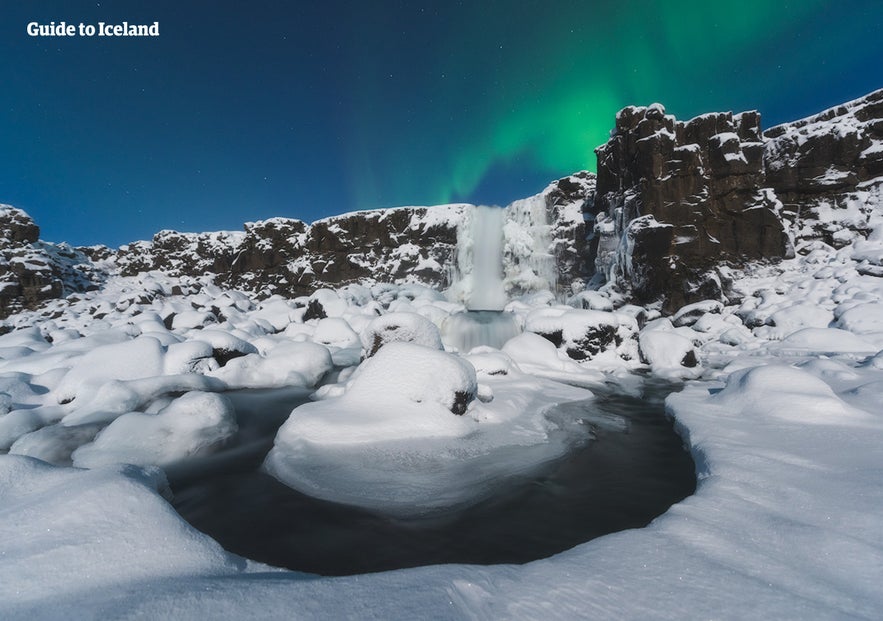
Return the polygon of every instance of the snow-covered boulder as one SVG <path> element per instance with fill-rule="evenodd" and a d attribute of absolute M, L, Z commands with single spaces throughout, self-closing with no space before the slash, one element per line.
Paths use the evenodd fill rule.
<path fill-rule="evenodd" d="M 225 382 L 229 388 L 265 388 L 289 386 L 299 386 L 308 387 L 315 386 L 333 366 L 333 361 L 328 348 L 316 343 L 305 341 L 289 341 L 277 345 L 264 356 L 257 354 L 250 354 L 230 360 L 224 367 L 212 371 L 210 375 Z"/>
<path fill-rule="evenodd" d="M 629 317 L 610 312 L 590 310 L 563 310 L 559 308 L 540 309 L 530 312 L 525 323 L 525 330 L 543 336 L 574 360 L 583 360 L 592 359 L 604 351 L 617 349 L 626 339 L 633 338 L 637 330 L 637 324 Z"/>
<path fill-rule="evenodd" d="M 125 380 L 149 377 L 163 374 L 165 352 L 160 342 L 154 337 L 140 337 L 124 342 L 100 346 L 75 359 L 73 365 L 56 390 L 56 397 L 59 403 L 69 402 L 111 380 Z"/>
<path fill-rule="evenodd" d="M 90 468 L 107 464 L 126 463 L 138 465 L 167 465 L 188 457 L 209 453 L 221 445 L 238 431 L 234 409 L 228 398 L 218 394 L 198 392 L 189 392 L 175 400 L 157 414 L 134 412 L 119 416 L 90 443 L 75 450 L 72 455 L 73 466 Z"/>
<path fill-rule="evenodd" d="M 520 476 L 561 456 L 587 428 L 578 424 L 566 430 L 546 419 L 545 412 L 557 402 L 590 398 L 588 391 L 527 377 L 501 359 L 486 366 L 507 369 L 507 374 L 484 374 L 486 404 L 473 399 L 479 390 L 473 365 L 456 355 L 408 343 L 389 343 L 363 363 L 343 392 L 296 408 L 280 430 L 263 467 L 282 482 L 306 494 L 338 502 L 357 505 L 396 516 L 413 517 L 459 507 L 483 499 L 514 476 Z"/>
<path fill-rule="evenodd" d="M 376 354 L 380 348 L 389 343 L 396 342 L 412 343 L 435 349 L 443 349 L 440 333 L 436 325 L 424 317 L 416 313 L 404 312 L 390 312 L 371 321 L 361 334 L 361 342 L 367 358 Z"/>
<path fill-rule="evenodd" d="M 641 332 L 638 338 L 641 358 L 649 365 L 655 374 L 663 376 L 673 376 L 693 375 L 693 373 L 684 373 L 688 369 L 694 369 L 699 364 L 693 342 L 674 331 L 648 329 Z"/>

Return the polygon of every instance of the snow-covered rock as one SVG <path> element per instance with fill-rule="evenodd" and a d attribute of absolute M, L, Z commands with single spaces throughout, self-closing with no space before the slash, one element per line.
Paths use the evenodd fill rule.
<path fill-rule="evenodd" d="M 205 454 L 214 450 L 237 431 L 235 413 L 229 399 L 221 395 L 211 393 L 189 392 L 176 399 L 156 414 L 134 412 L 121 415 L 99 434 L 94 441 L 75 450 L 71 456 L 74 466 L 90 468 L 110 464 L 165 465 L 190 457 Z"/>
<path fill-rule="evenodd" d="M 371 321 L 361 333 L 360 338 L 366 357 L 371 357 L 387 344 L 395 342 L 401 342 L 412 343 L 426 347 L 437 349 L 443 349 L 440 333 L 436 325 L 424 317 L 416 313 L 404 312 L 390 312 Z"/>

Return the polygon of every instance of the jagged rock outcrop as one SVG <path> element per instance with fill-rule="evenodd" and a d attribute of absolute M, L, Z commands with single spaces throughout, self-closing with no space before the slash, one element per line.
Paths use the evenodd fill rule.
<path fill-rule="evenodd" d="M 6 205 L 0 205 L 0 319 L 20 310 L 35 307 L 44 301 L 72 293 L 97 288 L 106 276 L 100 258 L 96 263 L 81 249 L 74 248 L 66 244 L 47 244 L 39 241 L 39 228 L 29 215 L 22 210 Z"/>
<path fill-rule="evenodd" d="M 858 253 L 874 219 L 883 217 L 873 206 L 883 204 L 883 94 L 883 89 L 809 118 L 772 128 L 762 135 L 757 112 L 705 114 L 684 123 L 667 114 L 661 105 L 624 108 L 618 115 L 610 141 L 598 148 L 598 175 L 583 171 L 555 181 L 540 194 L 512 204 L 506 225 L 505 276 L 513 294 L 530 289 L 534 280 L 523 275 L 538 274 L 552 261 L 559 295 L 580 291 L 591 278 L 595 287 L 611 278 L 626 299 L 643 304 L 661 300 L 667 313 L 693 301 L 724 298 L 728 289 L 725 266 L 789 256 L 792 239 L 798 252 L 809 252 L 819 242 L 839 247 L 852 243 Z M 415 282 L 439 288 L 447 287 L 457 262 L 457 233 L 468 219 L 469 205 L 444 205 L 353 212 L 308 224 L 296 219 L 277 218 L 246 224 L 242 232 L 192 233 L 161 231 L 150 241 L 133 242 L 115 251 L 102 246 L 79 248 L 39 241 L 39 226 L 22 210 L 0 205 L 0 318 L 51 299 L 100 286 L 109 274 L 134 275 L 151 270 L 244 290 L 263 298 L 277 293 L 290 298 L 355 282 Z M 860 259 L 860 272 L 883 276 L 883 257 L 869 249 Z"/>
<path fill-rule="evenodd" d="M 243 237 L 243 233 L 235 232 L 183 233 L 164 229 L 154 235 L 152 242 L 139 241 L 122 246 L 116 253 L 116 262 L 122 275 L 134 275 L 144 271 L 158 270 L 169 274 L 195 276 L 224 273 L 230 270 Z"/>
<path fill-rule="evenodd" d="M 764 158 L 767 185 L 774 188 L 783 205 L 783 215 L 791 224 L 796 242 L 819 239 L 835 247 L 841 247 L 867 235 L 870 229 L 869 220 L 874 215 L 873 204 L 880 204 L 883 192 L 883 88 L 859 99 L 827 110 L 806 119 L 773 127 L 764 133 L 766 139 Z"/>
<path fill-rule="evenodd" d="M 598 181 L 592 213 L 595 218 L 588 252 L 596 267 L 595 285 L 611 278 L 633 300 L 640 303 L 662 300 L 664 310 L 672 311 L 686 303 L 711 298 L 720 300 L 726 291 L 725 272 L 717 270 L 721 265 L 742 265 L 747 261 L 782 258 L 794 251 L 809 252 L 816 241 L 837 247 L 858 243 L 857 252 L 872 229 L 871 219 L 883 217 L 876 206 L 883 204 L 883 89 L 805 119 L 773 127 L 762 134 L 757 112 L 708 114 L 680 123 L 657 104 L 645 108 L 629 107 L 619 112 L 612 138 L 598 149 Z M 860 272 L 883 276 L 883 258 L 863 254 Z"/>
<path fill-rule="evenodd" d="M 551 234 L 552 242 L 550 250 L 555 259 L 557 269 L 559 290 L 565 292 L 572 284 L 581 289 L 594 271 L 588 248 L 589 241 L 586 226 L 585 215 L 593 211 L 596 183 L 596 175 L 587 171 L 581 171 L 553 182 L 544 191 L 548 220 L 551 224 Z"/>
<path fill-rule="evenodd" d="M 724 283 L 714 269 L 723 262 L 740 264 L 757 259 L 786 257 L 790 244 L 777 211 L 779 205 L 773 192 L 764 188 L 763 151 L 759 114 L 755 112 L 706 114 L 685 122 L 678 121 L 658 104 L 647 107 L 628 107 L 618 112 L 615 129 L 609 141 L 596 150 L 599 170 L 594 206 L 596 239 L 592 241 L 597 271 L 621 284 L 631 299 L 641 304 L 662 300 L 664 309 L 670 311 L 692 301 L 723 296 Z"/>
<path fill-rule="evenodd" d="M 174 276 L 213 276 L 218 283 L 264 295 L 280 294 L 293 297 L 307 294 L 319 288 L 339 286 L 365 280 L 380 282 L 416 282 L 441 287 L 447 285 L 448 267 L 455 258 L 457 228 L 463 217 L 464 205 L 442 205 L 433 207 L 409 207 L 355 212 L 320 220 L 310 225 L 296 219 L 278 218 L 244 224 L 244 232 L 188 233 L 165 231 L 156 234 L 151 242 L 135 242 L 120 248 L 115 259 L 123 275 L 134 275 L 140 272 L 158 270 Z"/>

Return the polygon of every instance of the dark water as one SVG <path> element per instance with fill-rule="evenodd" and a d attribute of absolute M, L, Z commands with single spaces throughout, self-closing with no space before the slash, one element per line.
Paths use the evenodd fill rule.
<path fill-rule="evenodd" d="M 695 492 L 694 464 L 663 412 L 662 399 L 668 389 L 656 387 L 640 397 L 611 394 L 598 396 L 593 402 L 566 405 L 558 415 L 569 416 L 591 411 L 590 418 L 601 421 L 592 427 L 593 441 L 587 442 L 538 478 L 527 480 L 492 499 L 445 518 L 432 521 L 400 521 L 304 496 L 257 470 L 272 443 L 273 433 L 261 441 L 253 424 L 242 424 L 246 440 L 223 456 L 200 467 L 169 471 L 176 509 L 192 525 L 216 539 L 230 552 L 272 565 L 326 575 L 345 575 L 441 563 L 522 563 L 550 556 L 601 535 L 646 525 L 676 502 Z M 283 422 L 290 408 L 305 397 L 296 391 L 284 396 L 264 395 L 260 426 L 263 431 Z M 624 418 L 627 425 L 602 423 L 607 416 Z M 237 402 L 237 409 L 254 409 L 254 401 Z"/>

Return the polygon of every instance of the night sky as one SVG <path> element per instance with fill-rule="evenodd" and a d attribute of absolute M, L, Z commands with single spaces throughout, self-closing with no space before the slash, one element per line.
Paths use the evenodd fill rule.
<path fill-rule="evenodd" d="M 275 216 L 297 217 L 307 221 L 356 209 L 463 201 L 501 205 L 540 191 L 552 179 L 595 165 L 593 148 L 605 141 L 619 107 L 660 102 L 681 119 L 709 111 L 759 109 L 765 127 L 802 117 L 883 86 L 883 2 L 793 0 L 526 1 L 391 1 L 124 1 L 3 2 L 0 14 L 0 200 L 25 209 L 37 220 L 45 240 L 119 245 L 169 228 L 186 231 L 240 229 L 243 222 Z M 159 38 L 34 38 L 26 35 L 28 21 L 161 23 Z"/>

